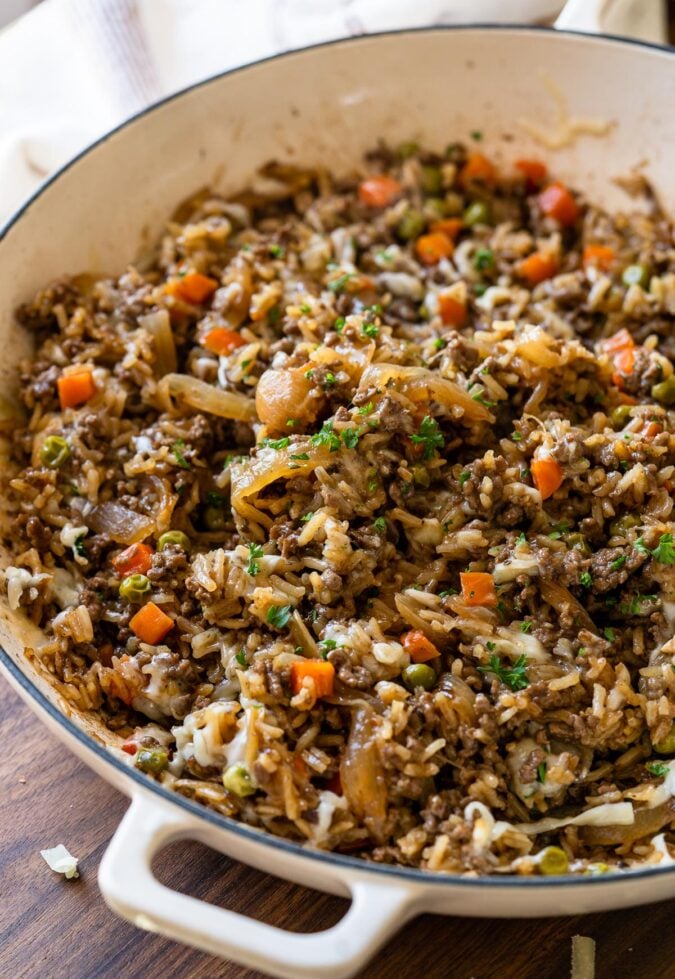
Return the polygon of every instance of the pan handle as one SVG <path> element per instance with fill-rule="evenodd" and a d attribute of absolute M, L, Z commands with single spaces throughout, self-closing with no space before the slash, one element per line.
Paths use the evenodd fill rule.
<path fill-rule="evenodd" d="M 666 44 L 666 17 L 665 4 L 660 0 L 650 0 L 646 3 L 642 0 L 568 0 L 554 24 L 556 29 L 573 30 L 592 34 L 603 33 L 614 34 L 660 44 Z"/>
<path fill-rule="evenodd" d="M 137 926 L 275 976 L 291 979 L 346 979 L 360 970 L 382 944 L 416 912 L 412 890 L 400 881 L 378 881 L 357 874 L 347 880 L 341 874 L 342 886 L 352 903 L 345 915 L 334 927 L 312 934 L 292 933 L 180 893 L 160 883 L 153 874 L 151 864 L 155 854 L 173 840 L 192 837 L 206 843 L 216 831 L 212 845 L 223 851 L 223 834 L 214 827 L 211 834 L 204 822 L 140 793 L 134 797 L 101 862 L 98 879 L 106 904 Z M 230 844 L 233 851 L 242 845 L 234 836 Z"/>

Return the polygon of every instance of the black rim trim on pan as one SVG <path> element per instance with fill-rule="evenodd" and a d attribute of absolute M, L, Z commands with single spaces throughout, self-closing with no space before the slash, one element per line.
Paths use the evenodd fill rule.
<path fill-rule="evenodd" d="M 375 875 L 400 879 L 427 885 L 509 889 L 604 886 L 616 887 L 631 879 L 662 876 L 673 873 L 675 867 L 652 867 L 596 876 L 547 878 L 506 877 L 494 876 L 474 878 L 405 867 L 371 863 L 364 859 L 310 848 L 238 822 L 166 788 L 125 763 L 87 734 L 53 705 L 0 645 L 0 660 L 22 689 L 89 751 L 139 786 L 156 794 L 168 802 L 228 832 L 294 856 Z M 33 193 L 0 230 L 1 243 L 21 218 L 52 184 L 84 158 L 120 132 L 147 115 L 193 91 L 217 82 L 224 77 L 252 69 L 259 65 L 289 57 L 302 57 L 304 52 L 337 45 L 357 45 L 378 37 L 483 30 L 572 36 L 590 43 L 606 43 L 644 48 L 666 55 L 675 56 L 675 49 L 653 43 L 610 35 L 594 35 L 572 30 L 553 31 L 549 28 L 532 25 L 504 24 L 462 24 L 394 30 L 331 40 L 303 48 L 293 49 L 220 72 L 171 94 L 137 112 L 89 145 L 56 171 Z"/>

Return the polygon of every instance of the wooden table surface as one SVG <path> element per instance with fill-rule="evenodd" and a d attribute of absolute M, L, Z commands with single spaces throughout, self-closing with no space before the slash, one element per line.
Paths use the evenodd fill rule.
<path fill-rule="evenodd" d="M 101 857 L 128 801 L 76 759 L 42 726 L 4 681 L 0 678 L 0 727 L 2 790 L 0 797 L 0 977 L 54 979 L 186 979 L 258 979 L 261 975 L 140 931 L 108 911 L 96 887 L 96 873 Z M 463 919 L 424 915 L 406 925 L 362 975 L 362 979 L 401 979 L 422 975 L 427 979 L 563 979 L 569 975 L 571 935 L 591 935 L 597 942 L 597 979 L 671 979 L 675 974 L 675 901 L 636 909 L 576 918 L 504 921 Z M 287 929 L 316 932 L 337 922 L 348 902 L 293 885 L 242 866 L 202 846 L 182 843 L 168 848 L 159 858 L 157 872 L 162 881 L 188 893 Z M 81 879 L 68 881 L 49 870 L 38 851 L 62 843 L 80 859 Z"/>

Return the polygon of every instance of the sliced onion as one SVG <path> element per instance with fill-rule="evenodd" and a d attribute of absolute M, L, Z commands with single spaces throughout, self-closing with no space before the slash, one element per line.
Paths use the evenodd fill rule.
<path fill-rule="evenodd" d="M 257 420 L 255 405 L 252 400 L 240 394 L 224 391 L 189 375 L 169 373 L 158 384 L 158 395 L 168 410 L 174 410 L 173 398 L 198 410 L 221 417 L 240 421 L 253 422 Z"/>
<path fill-rule="evenodd" d="M 255 403 L 259 419 L 274 432 L 286 432 L 289 419 L 296 419 L 305 422 L 315 421 L 320 401 L 311 395 L 313 385 L 311 379 L 307 377 L 307 367 L 292 369 L 268 369 L 260 376 L 256 389 Z"/>
<path fill-rule="evenodd" d="M 170 528 L 173 511 L 179 498 L 178 495 L 172 492 L 169 481 L 161 478 L 155 475 L 149 475 L 146 481 L 151 484 L 157 499 L 157 506 L 153 514 L 154 524 L 154 530 L 158 536 Z"/>
<path fill-rule="evenodd" d="M 353 714 L 350 734 L 340 767 L 340 775 L 344 794 L 352 810 L 364 822 L 373 838 L 379 842 L 385 838 L 384 825 L 386 817 L 386 790 L 385 775 L 376 741 L 378 733 L 378 721 L 375 713 L 370 707 L 362 706 L 356 709 Z"/>
<path fill-rule="evenodd" d="M 161 377 L 171 372 L 175 372 L 177 367 L 177 359 L 175 343 L 168 311 L 163 309 L 138 317 L 138 325 L 153 337 L 156 355 L 156 373 Z"/>
<path fill-rule="evenodd" d="M 675 820 L 675 813 L 672 802 L 667 802 L 653 809 L 647 808 L 634 809 L 634 821 L 632 825 L 620 826 L 605 825 L 587 826 L 581 830 L 581 835 L 584 842 L 592 846 L 608 846 L 629 844 L 640 838 L 655 835 L 664 827 Z"/>
<path fill-rule="evenodd" d="M 85 518 L 89 527 L 97 533 L 104 533 L 117 543 L 129 544 L 141 541 L 151 533 L 155 525 L 155 519 L 146 515 L 137 513 L 115 502 L 106 502 L 95 507 Z"/>
<path fill-rule="evenodd" d="M 371 364 L 362 374 L 359 386 L 361 390 L 369 388 L 384 388 L 388 382 L 393 380 L 396 386 L 413 401 L 435 401 L 450 409 L 461 408 L 466 419 L 471 422 L 494 420 L 487 408 L 476 401 L 462 388 L 450 380 L 440 377 L 432 371 L 418 367 L 404 367 L 392 364 Z"/>
<path fill-rule="evenodd" d="M 278 479 L 307 475 L 319 466 L 327 464 L 330 457 L 325 449 L 314 447 L 309 439 L 293 446 L 277 450 L 268 447 L 259 449 L 256 457 L 230 467 L 231 477 L 231 497 L 233 509 L 244 519 L 268 528 L 272 526 L 272 519 L 254 506 L 249 501 Z M 307 455 L 308 459 L 298 459 L 298 455 Z"/>
<path fill-rule="evenodd" d="M 542 580 L 540 588 L 542 598 L 560 614 L 564 612 L 566 606 L 573 609 L 577 620 L 576 624 L 597 635 L 598 630 L 587 612 L 566 587 L 556 582 L 548 580 Z"/>

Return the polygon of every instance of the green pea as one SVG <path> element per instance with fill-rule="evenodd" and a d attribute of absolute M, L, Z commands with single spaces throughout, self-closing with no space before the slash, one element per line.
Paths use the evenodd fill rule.
<path fill-rule="evenodd" d="M 168 752 L 166 748 L 162 747 L 156 748 L 143 748 L 138 751 L 135 756 L 135 766 L 143 772 L 154 774 L 159 774 L 168 767 Z"/>
<path fill-rule="evenodd" d="M 251 776 L 246 766 L 242 763 L 237 763 L 229 767 L 223 774 L 222 779 L 224 787 L 230 792 L 240 797 L 245 797 L 255 793 L 256 789 Z"/>
<path fill-rule="evenodd" d="M 462 196 L 455 192 L 450 191 L 446 193 L 444 201 L 446 216 L 457 216 L 461 214 L 464 208 L 464 200 Z"/>
<path fill-rule="evenodd" d="M 221 507 L 210 506 L 206 508 L 204 515 L 204 521 L 208 530 L 213 531 L 223 530 L 226 525 L 226 516 L 225 512 Z"/>
<path fill-rule="evenodd" d="M 404 685 L 411 691 L 421 686 L 425 690 L 431 689 L 436 681 L 436 675 L 434 670 L 425 664 L 411 664 L 403 670 L 402 676 Z"/>
<path fill-rule="evenodd" d="M 670 733 L 661 741 L 653 745 L 655 750 L 658 754 L 671 754 L 675 753 L 675 722 L 671 728 Z"/>
<path fill-rule="evenodd" d="M 137 573 L 129 576 L 123 579 L 119 586 L 119 593 L 121 597 L 128 601 L 138 603 L 151 591 L 151 583 L 147 576 Z"/>
<path fill-rule="evenodd" d="M 402 216 L 397 226 L 397 235 L 404 240 L 411 240 L 417 237 L 424 231 L 426 224 L 424 217 L 420 212 L 411 208 L 406 211 Z"/>
<path fill-rule="evenodd" d="M 568 547 L 580 551 L 585 556 L 590 556 L 592 552 L 584 535 L 580 533 L 576 532 L 567 535 L 564 537 Z"/>
<path fill-rule="evenodd" d="M 419 152 L 419 144 L 413 141 L 407 141 L 402 143 L 401 143 L 396 152 L 397 156 L 401 159 L 407 159 Z"/>
<path fill-rule="evenodd" d="M 421 167 L 421 185 L 424 193 L 431 196 L 437 195 L 442 190 L 442 176 L 441 171 L 438 167 L 426 165 Z"/>
<path fill-rule="evenodd" d="M 60 436 L 53 435 L 47 437 L 43 443 L 40 452 L 40 459 L 43 464 L 52 467 L 60 467 L 67 460 L 70 455 L 70 448 L 66 439 Z"/>
<path fill-rule="evenodd" d="M 424 212 L 433 220 L 446 218 L 447 213 L 447 209 L 445 201 L 443 199 L 436 197 L 429 197 L 424 203 Z"/>
<path fill-rule="evenodd" d="M 629 405 L 620 405 L 612 410 L 610 417 L 612 425 L 615 430 L 619 430 L 623 428 L 631 417 L 631 409 Z"/>
<path fill-rule="evenodd" d="M 657 401 L 668 406 L 675 404 L 675 375 L 671 375 L 670 377 L 663 381 L 652 386 L 651 391 L 651 396 Z"/>
<path fill-rule="evenodd" d="M 567 873 L 569 869 L 569 861 L 566 853 L 562 848 L 555 846 L 549 846 L 544 851 L 540 859 L 539 866 L 540 872 L 545 875 L 559 875 Z"/>
<path fill-rule="evenodd" d="M 611 535 L 616 536 L 625 537 L 629 530 L 634 527 L 638 526 L 640 522 L 639 518 L 631 514 L 627 514 L 612 521 L 609 528 Z"/>
<path fill-rule="evenodd" d="M 490 212 L 489 205 L 483 201 L 473 201 L 465 210 L 463 214 L 463 220 L 465 225 L 470 227 L 482 224 L 490 224 Z"/>
<path fill-rule="evenodd" d="M 158 549 L 161 551 L 171 544 L 179 547 L 186 551 L 190 550 L 190 541 L 186 534 L 178 530 L 164 532 L 158 539 Z"/>
<path fill-rule="evenodd" d="M 622 274 L 622 280 L 625 285 L 629 287 L 632 285 L 638 285 L 645 289 L 648 287 L 650 280 L 650 269 L 645 264 L 634 264 L 626 267 Z"/>

